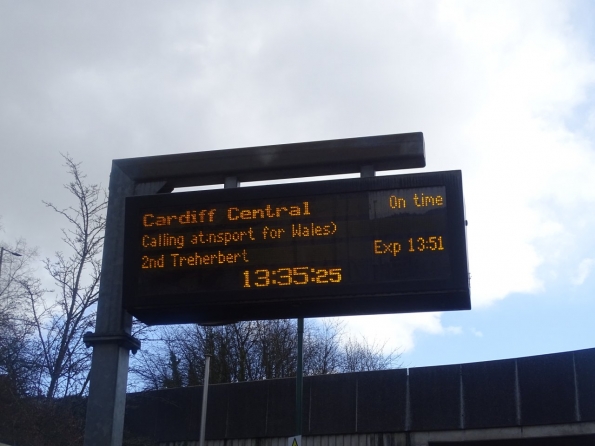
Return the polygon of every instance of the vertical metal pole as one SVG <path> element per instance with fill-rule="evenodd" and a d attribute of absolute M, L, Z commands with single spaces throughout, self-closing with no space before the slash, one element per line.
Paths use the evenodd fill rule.
<path fill-rule="evenodd" d="M 302 436 L 302 417 L 303 395 L 303 344 L 304 322 L 304 318 L 298 318 L 298 332 L 297 361 L 296 386 L 296 436 Z"/>
<path fill-rule="evenodd" d="M 155 194 L 163 186 L 164 182 L 147 183 L 137 186 L 117 165 L 113 164 L 109 184 L 109 197 L 105 233 L 100 287 L 99 291 L 95 334 L 85 335 L 85 344 L 93 346 L 84 440 L 84 446 L 122 446 L 128 369 L 129 365 L 129 349 L 139 349 L 141 343 L 130 336 L 132 323 L 132 318 L 122 307 L 122 281 L 124 241 L 124 220 L 125 198 L 136 193 Z"/>
<path fill-rule="evenodd" d="M 2 263 L 4 248 L 2 247 L 0 247 L 0 278 L 1 276 L 1 271 Z"/>
<path fill-rule="evenodd" d="M 127 380 L 129 361 L 129 351 L 117 342 L 95 343 L 93 347 L 87 407 L 84 446 L 118 446 L 122 445 Z M 106 223 L 100 286 L 99 291 L 95 334 L 99 335 L 131 333 L 132 318 L 122 309 L 122 264 L 124 244 L 124 217 L 125 197 L 134 195 L 134 183 L 117 166 L 112 166 L 109 187 L 109 197 Z"/>
<path fill-rule="evenodd" d="M 205 370 L 203 386 L 203 395 L 201 415 L 200 438 L 199 446 L 204 446 L 205 439 L 206 421 L 207 410 L 208 390 L 209 383 L 210 363 L 211 355 L 206 353 L 205 358 Z"/>

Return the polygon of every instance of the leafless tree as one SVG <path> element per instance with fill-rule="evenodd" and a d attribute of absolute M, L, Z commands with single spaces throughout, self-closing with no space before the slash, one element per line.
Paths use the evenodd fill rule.
<path fill-rule="evenodd" d="M 8 315 L 12 318 L 22 316 L 25 306 L 27 300 L 23 298 L 22 282 L 26 282 L 30 283 L 34 281 L 40 283 L 35 277 L 35 272 L 32 265 L 37 257 L 37 250 L 28 247 L 24 239 L 18 239 L 15 244 L 10 244 L 0 241 L 0 244 L 5 250 L 2 260 L 2 266 L 0 274 L 0 315 Z"/>
<path fill-rule="evenodd" d="M 88 376 L 90 353 L 82 343 L 82 334 L 93 326 L 95 317 L 95 305 L 97 298 L 101 265 L 100 256 L 103 244 L 107 199 L 105 191 L 98 185 L 86 183 L 86 177 L 81 170 L 80 165 L 67 155 L 63 157 L 71 180 L 65 187 L 74 197 L 74 205 L 64 208 L 59 207 L 50 202 L 44 202 L 46 206 L 64 217 L 67 225 L 62 231 L 62 239 L 66 246 L 66 252 L 56 252 L 53 259 L 46 258 L 43 265 L 54 281 L 57 290 L 51 294 L 38 292 L 33 288 L 27 289 L 29 300 L 29 307 L 36 334 L 36 342 L 40 353 L 39 362 L 43 372 L 41 385 L 47 398 L 84 393 L 88 382 Z"/>
<path fill-rule="evenodd" d="M 17 257 L 4 253 L 0 278 L 0 432 L 11 437 L 14 444 L 67 445 L 81 444 L 84 421 L 84 399 L 79 396 L 85 392 L 88 378 L 90 352 L 82 344 L 82 334 L 94 324 L 99 278 L 101 253 L 105 226 L 106 194 L 98 185 L 89 185 L 79 165 L 68 156 L 64 156 L 65 164 L 71 180 L 65 187 L 74 196 L 73 206 L 62 208 L 48 202 L 47 207 L 65 217 L 65 225 L 62 232 L 65 249 L 42 263 L 54 282 L 56 291 L 50 292 L 44 289 L 33 267 L 36 262 L 36 251 L 28 248 L 22 239 L 12 245 L 2 242 L 1 247 L 22 255 Z"/>
<path fill-rule="evenodd" d="M 204 358 L 207 353 L 211 355 L 210 383 L 219 383 L 248 381 L 295 376 L 297 364 L 297 328 L 294 319 L 243 322 L 226 326 L 208 327 L 196 325 L 173 326 L 157 329 L 153 338 L 144 343 L 152 346 L 141 351 L 131 362 L 132 382 L 135 390 L 144 390 L 202 384 L 204 373 Z M 399 366 L 399 353 L 394 351 L 385 354 L 383 345 L 345 337 L 344 323 L 337 319 L 321 321 L 310 320 L 305 324 L 304 343 L 304 375 L 312 375 L 395 368 Z"/>
<path fill-rule="evenodd" d="M 387 353 L 385 351 L 385 343 L 380 344 L 374 341 L 370 342 L 362 337 L 360 341 L 355 337 L 349 337 L 343 345 L 341 358 L 342 360 L 341 368 L 343 373 L 354 372 L 369 371 L 396 368 L 400 367 L 400 352 L 397 350 L 393 350 Z"/>
<path fill-rule="evenodd" d="M 341 340 L 344 334 L 344 325 L 342 321 L 338 319 L 327 319 L 320 322 L 313 322 L 309 321 L 306 323 L 304 337 L 304 373 L 307 375 L 316 375 L 338 373 L 341 371 L 342 358 L 341 357 Z"/>
<path fill-rule="evenodd" d="M 42 292 L 40 282 L 35 276 L 35 272 L 32 265 L 37 255 L 36 250 L 28 247 L 23 239 L 19 239 L 15 244 L 1 243 L 4 248 L 19 255 L 15 256 L 4 253 L 0 278 L 0 374 L 11 383 L 9 388 L 15 391 L 18 396 L 35 395 L 39 392 L 37 384 L 40 372 L 37 361 L 37 352 L 32 340 L 33 326 L 27 312 L 28 290 L 33 290 L 38 294 Z"/>

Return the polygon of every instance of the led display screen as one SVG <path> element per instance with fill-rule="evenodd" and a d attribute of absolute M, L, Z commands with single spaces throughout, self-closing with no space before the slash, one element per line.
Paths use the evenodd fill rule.
<path fill-rule="evenodd" d="M 126 198 L 124 278 L 124 306 L 132 315 L 149 324 L 190 322 L 219 323 L 246 320 L 466 309 L 470 307 L 461 176 L 459 171 L 445 172 L 191 192 Z"/>

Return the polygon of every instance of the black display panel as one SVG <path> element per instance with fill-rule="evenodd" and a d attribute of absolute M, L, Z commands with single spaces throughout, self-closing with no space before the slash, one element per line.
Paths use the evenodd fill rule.
<path fill-rule="evenodd" d="M 268 186 L 131 197 L 126 199 L 124 272 L 124 307 L 141 321 L 151 324 L 196 322 L 212 324 L 246 320 L 470 309 L 461 172 L 444 172 Z"/>

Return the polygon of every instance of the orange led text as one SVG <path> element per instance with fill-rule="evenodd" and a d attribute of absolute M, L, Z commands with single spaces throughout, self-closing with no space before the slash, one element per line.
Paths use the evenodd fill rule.
<path fill-rule="evenodd" d="M 182 225 L 203 223 L 206 221 L 213 222 L 216 209 L 204 210 L 201 211 L 189 210 L 180 215 L 160 215 L 156 216 L 153 214 L 144 214 L 142 220 L 144 227 L 163 226 L 169 226 L 177 224 L 175 223 Z"/>
<path fill-rule="evenodd" d="M 241 209 L 237 207 L 230 207 L 227 211 L 227 217 L 229 221 L 274 218 L 279 218 L 285 215 L 294 216 L 310 215 L 309 206 L 309 202 L 304 202 L 299 205 L 273 207 L 268 204 L 263 208 L 249 209 Z"/>

